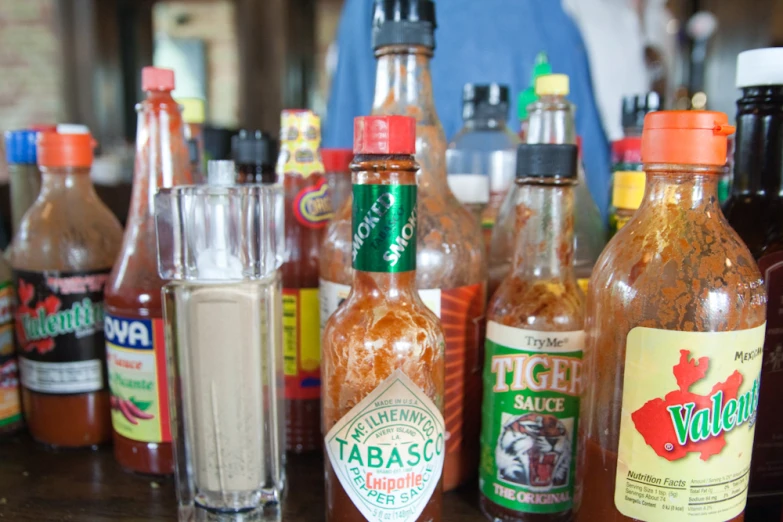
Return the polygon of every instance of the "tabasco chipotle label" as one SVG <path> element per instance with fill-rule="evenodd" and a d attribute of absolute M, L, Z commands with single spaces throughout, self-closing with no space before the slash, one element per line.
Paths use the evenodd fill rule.
<path fill-rule="evenodd" d="M 348 497 L 369 522 L 386 521 L 414 522 L 421 514 L 434 492 L 442 473 L 445 451 L 445 429 L 442 414 L 429 398 L 399 368 L 345 415 L 326 435 L 325 444 L 330 463 Z"/>
<path fill-rule="evenodd" d="M 573 506 L 579 406 L 582 387 L 582 357 L 585 332 L 542 332 L 510 327 L 489 320 L 487 329 L 480 467 L 479 475 L 481 492 L 494 503 L 514 511 L 545 514 L 565 511 Z"/>
<path fill-rule="evenodd" d="M 53 272 L 31 272 L 15 270 L 14 275 L 17 291 L 18 304 L 15 314 L 15 326 L 20 358 L 19 362 L 22 386 L 38 393 L 65 394 L 93 392 L 105 388 L 104 362 L 105 352 L 103 331 L 104 315 L 103 290 L 109 270 L 73 273 Z"/>
<path fill-rule="evenodd" d="M 164 325 L 161 318 L 141 319 L 107 315 L 105 325 L 108 375 L 111 394 L 112 424 L 115 431 L 128 439 L 145 442 L 171 442 L 167 378 Z"/>
<path fill-rule="evenodd" d="M 368 185 L 353 185 L 352 250 L 353 268 L 361 271 L 394 273 L 415 270 L 416 266 L 417 185 L 386 185 L 370 184 Z"/>
<path fill-rule="evenodd" d="M 752 448 L 757 412 L 765 325 L 752 329 L 729 332 L 680 332 L 638 327 L 630 331 L 627 338 L 622 410 L 614 504 L 623 515 L 651 522 L 723 522 L 740 514 L 745 508 Z"/>

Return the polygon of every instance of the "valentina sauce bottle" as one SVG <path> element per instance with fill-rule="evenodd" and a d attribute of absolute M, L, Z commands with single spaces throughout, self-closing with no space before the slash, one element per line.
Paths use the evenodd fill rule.
<path fill-rule="evenodd" d="M 163 324 L 161 305 L 161 289 L 165 282 L 158 277 L 154 198 L 158 189 L 192 182 L 188 168 L 188 156 L 180 110 L 170 93 L 174 88 L 174 72 L 167 69 L 145 67 L 142 71 L 142 88 L 146 93 L 146 99 L 137 105 L 138 119 L 135 169 L 130 209 L 121 253 L 106 287 L 106 345 L 114 434 L 114 450 L 117 461 L 125 468 L 139 473 L 164 474 L 173 473 L 173 465 Z"/>
<path fill-rule="evenodd" d="M 725 164 L 728 135 L 734 131 L 724 113 L 702 111 L 660 111 L 646 115 L 642 140 L 642 158 L 647 178 L 645 197 L 638 211 L 613 239 L 600 257 L 588 289 L 585 357 L 587 388 L 580 432 L 585 436 L 583 490 L 577 516 L 579 522 L 642 520 L 648 522 L 719 522 L 743 520 L 757 411 L 766 314 L 766 298 L 761 276 L 752 255 L 723 217 L 718 200 L 718 183 Z"/>
<path fill-rule="evenodd" d="M 416 289 L 417 240 L 418 224 L 415 148 L 416 125 L 413 118 L 401 116 L 373 116 L 355 118 L 354 141 L 352 224 L 354 245 L 352 289 L 346 301 L 325 324 L 323 338 L 323 428 L 326 453 L 326 522 L 440 522 L 442 507 L 442 476 L 446 449 L 444 416 L 444 332 L 434 314 L 426 307 Z"/>
<path fill-rule="evenodd" d="M 480 428 L 482 363 L 480 352 L 486 296 L 486 270 L 482 231 L 479 223 L 456 199 L 447 184 L 445 157 L 447 142 L 433 101 L 430 62 L 434 52 L 435 4 L 430 0 L 376 0 L 374 9 L 373 44 L 377 60 L 376 83 L 372 114 L 377 115 L 407 115 L 416 118 L 416 160 L 420 166 L 418 177 L 418 232 L 416 284 L 423 301 L 440 318 L 446 332 L 446 392 L 447 452 L 444 470 L 444 489 L 449 490 L 474 477 L 478 464 L 478 441 Z M 322 321 L 326 320 L 347 296 L 352 284 L 352 268 L 351 198 L 336 213 L 328 228 L 321 253 L 320 282 Z"/>
<path fill-rule="evenodd" d="M 78 125 L 59 125 L 57 132 L 45 132 L 38 135 L 38 164 L 42 172 L 42 188 L 37 200 L 25 214 L 9 251 L 18 305 L 15 312 L 15 321 L 24 414 L 31 436 L 38 441 L 56 447 L 87 447 L 110 441 L 109 394 L 105 370 L 104 321 L 104 286 L 119 251 L 122 232 L 119 222 L 97 196 L 90 177 L 94 142 L 86 128 Z"/>
<path fill-rule="evenodd" d="M 313 112 L 305 110 L 284 110 L 281 116 L 281 131 L 280 150 L 277 168 L 278 178 L 285 187 L 285 259 L 281 269 L 283 282 L 283 353 L 286 406 L 286 445 L 288 450 L 299 452 L 316 450 L 321 446 L 320 415 L 321 380 L 320 373 L 321 360 L 318 274 L 319 254 L 325 228 L 332 215 L 328 184 L 320 154 L 320 120 Z"/>

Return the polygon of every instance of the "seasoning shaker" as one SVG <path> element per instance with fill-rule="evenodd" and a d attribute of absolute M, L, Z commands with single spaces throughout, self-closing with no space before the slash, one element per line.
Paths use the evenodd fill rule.
<path fill-rule="evenodd" d="M 180 521 L 223 520 L 262 520 L 277 513 L 284 485 L 284 442 L 282 350 L 282 299 L 280 269 L 283 259 L 283 194 L 280 185 L 234 185 L 235 170 L 233 161 L 209 161 L 207 184 L 164 188 L 156 195 L 156 216 L 158 243 L 158 265 L 160 277 L 170 281 L 163 289 L 166 342 L 169 363 L 168 376 Z"/>

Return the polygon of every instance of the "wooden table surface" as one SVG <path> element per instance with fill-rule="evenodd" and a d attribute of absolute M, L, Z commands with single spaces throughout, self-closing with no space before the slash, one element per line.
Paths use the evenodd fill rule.
<path fill-rule="evenodd" d="M 0 519 L 16 522 L 47 522 L 176 521 L 174 479 L 154 480 L 123 471 L 114 460 L 111 447 L 103 447 L 96 451 L 85 450 L 56 452 L 46 450 L 23 435 L 0 440 Z M 314 522 L 324 520 L 323 495 L 323 465 L 320 455 L 292 456 L 288 460 L 288 494 L 283 506 L 283 522 Z M 485 520 L 476 506 L 477 499 L 476 484 L 445 495 L 443 520 L 449 522 L 479 522 Z"/>

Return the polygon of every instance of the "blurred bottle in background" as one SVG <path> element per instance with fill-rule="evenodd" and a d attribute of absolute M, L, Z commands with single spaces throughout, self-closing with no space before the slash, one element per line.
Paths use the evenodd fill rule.
<path fill-rule="evenodd" d="M 553 73 L 546 53 L 542 51 L 536 56 L 532 72 L 529 86 L 518 94 L 518 106 L 517 108 L 520 127 L 518 135 L 522 143 L 526 143 L 529 120 L 528 106 L 538 100 L 535 91 L 535 84 L 537 77 Z"/>
<path fill-rule="evenodd" d="M 351 193 L 352 189 L 352 181 L 350 165 L 354 155 L 352 149 L 322 149 L 321 152 L 333 210 L 338 209 Z"/>
<path fill-rule="evenodd" d="M 275 164 L 277 152 L 275 142 L 271 136 L 259 130 L 252 131 L 241 129 L 238 134 L 232 137 L 232 156 L 236 165 L 237 175 L 236 182 L 240 184 L 255 183 L 273 183 L 278 179 L 275 170 Z"/>
<path fill-rule="evenodd" d="M 30 208 L 40 192 L 41 182 L 41 175 L 36 163 L 36 130 L 24 130 L 6 131 L 5 136 L 6 159 L 8 167 L 10 187 L 10 200 L 12 224 L 12 236 L 16 234 L 25 212 Z"/>

